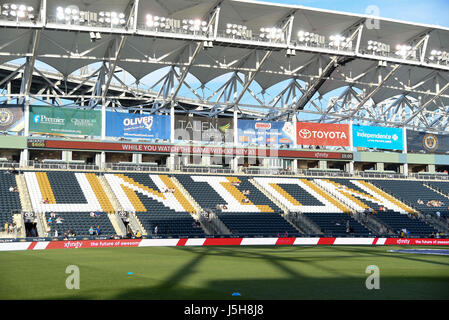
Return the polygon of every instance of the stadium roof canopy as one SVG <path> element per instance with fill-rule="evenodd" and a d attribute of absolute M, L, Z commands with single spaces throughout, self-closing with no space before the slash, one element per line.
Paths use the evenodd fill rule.
<path fill-rule="evenodd" d="M 127 108 L 152 112 L 169 112 L 172 106 L 178 111 L 210 116 L 228 116 L 236 112 L 241 116 L 270 120 L 286 120 L 297 114 L 300 119 L 314 117 L 319 121 L 334 122 L 355 121 L 444 131 L 448 128 L 449 95 L 449 28 L 297 6 L 241 0 L 40 0 L 25 0 L 20 2 L 35 9 L 24 15 L 0 15 L 0 82 L 3 98 L 17 98 L 29 104 L 31 99 L 44 100 L 49 98 L 56 103 L 69 100 L 81 105 Z M 340 96 L 333 99 L 325 106 L 315 103 L 315 99 L 339 88 L 344 88 Z M 163 68 L 167 71 L 158 73 L 159 78 L 152 87 L 143 89 L 140 82 L 153 72 Z M 215 91 L 205 95 L 189 83 L 195 78 L 203 89 L 213 81 Z M 275 97 L 267 100 L 263 93 L 282 81 L 283 86 Z M 116 75 L 123 70 L 133 76 L 134 84 L 125 83 Z M 80 68 L 99 62 L 100 67 L 89 74 L 79 73 Z M 57 72 L 39 70 L 38 60 L 54 68 Z M 3 12 L 10 10 L 12 1 L 0 1 Z M 18 58 L 26 58 L 22 65 L 7 63 Z"/>

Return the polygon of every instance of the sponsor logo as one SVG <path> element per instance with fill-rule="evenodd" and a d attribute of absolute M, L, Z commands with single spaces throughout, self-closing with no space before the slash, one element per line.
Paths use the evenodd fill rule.
<path fill-rule="evenodd" d="M 5 125 L 9 125 L 13 122 L 14 118 L 13 114 L 10 110 L 6 109 L 2 108 L 4 109 L 0 109 L 0 125 L 7 126 Z"/>
<path fill-rule="evenodd" d="M 81 248 L 83 244 L 81 241 L 69 241 L 64 243 L 64 248 Z"/>
<path fill-rule="evenodd" d="M 328 158 L 329 156 L 329 154 L 327 153 L 320 153 L 318 152 L 314 154 L 315 158 Z"/>
<path fill-rule="evenodd" d="M 33 122 L 36 123 L 54 125 L 65 125 L 65 119 L 59 118 L 54 118 L 48 117 L 44 115 L 34 115 L 33 118 Z"/>
<path fill-rule="evenodd" d="M 316 138 L 323 139 L 333 139 L 331 140 L 338 139 L 347 139 L 347 137 L 345 133 L 340 131 L 329 131 L 331 132 L 325 131 L 311 131 L 307 129 L 302 129 L 298 131 L 300 137 L 304 139 Z"/>
<path fill-rule="evenodd" d="M 143 127 L 149 131 L 151 132 L 154 121 L 154 117 L 152 116 L 145 116 L 147 117 L 131 118 L 125 118 L 123 121 L 123 125 L 125 126 L 125 130 L 139 129 Z"/>
<path fill-rule="evenodd" d="M 95 119 L 82 119 L 72 118 L 71 121 L 74 126 L 83 127 L 93 127 L 96 121 Z"/>
<path fill-rule="evenodd" d="M 398 239 L 397 242 L 397 244 L 410 244 L 410 240 L 408 239 Z"/>
<path fill-rule="evenodd" d="M 439 145 L 438 138 L 433 134 L 426 134 L 423 138 L 423 145 L 426 150 L 430 152 L 433 152 L 437 150 Z"/>
<path fill-rule="evenodd" d="M 300 129 L 298 133 L 300 137 L 304 139 L 308 139 L 311 138 L 312 134 L 310 130 L 306 129 Z"/>
<path fill-rule="evenodd" d="M 219 127 L 219 130 L 224 133 L 225 133 L 230 129 L 231 125 L 232 124 L 228 123 L 224 125 Z"/>
<path fill-rule="evenodd" d="M 256 129 L 263 129 L 267 130 L 271 129 L 271 123 L 256 123 L 255 126 Z"/>
<path fill-rule="evenodd" d="M 399 138 L 395 133 L 392 138 L 394 140 L 392 141 L 397 141 Z"/>

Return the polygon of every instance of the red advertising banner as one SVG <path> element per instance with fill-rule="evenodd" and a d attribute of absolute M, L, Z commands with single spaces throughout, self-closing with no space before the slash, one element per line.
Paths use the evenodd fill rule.
<path fill-rule="evenodd" d="M 52 241 L 48 243 L 47 249 L 66 249 L 89 248 L 94 248 L 117 247 L 138 247 L 142 239 L 130 239 L 128 240 L 82 240 L 76 241 L 78 240 L 70 241 Z"/>
<path fill-rule="evenodd" d="M 385 245 L 441 245 L 445 246 L 449 245 L 449 239 L 433 239 L 413 238 L 389 238 L 385 240 Z"/>
<path fill-rule="evenodd" d="M 297 144 L 300 145 L 327 146 L 350 146 L 349 133 L 349 125 L 345 124 L 336 124 L 314 123 L 297 122 Z"/>
<path fill-rule="evenodd" d="M 172 153 L 185 154 L 220 155 L 239 156 L 262 157 L 302 158 L 321 159 L 330 159 L 353 160 L 353 153 L 317 151 L 306 151 L 282 149 L 246 148 L 189 146 L 152 144 L 119 143 L 105 142 L 73 141 L 59 140 L 28 139 L 28 148 L 48 148 L 57 149 L 111 151 L 126 152 L 149 153 L 164 153 L 168 154 Z"/>

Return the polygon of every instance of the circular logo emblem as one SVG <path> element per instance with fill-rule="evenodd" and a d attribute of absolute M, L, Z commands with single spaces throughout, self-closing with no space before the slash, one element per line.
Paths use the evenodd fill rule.
<path fill-rule="evenodd" d="M 395 133 L 392 137 L 393 141 L 397 141 L 398 139 L 398 137 Z"/>
<path fill-rule="evenodd" d="M 1 109 L 0 110 L 0 125 L 5 126 L 12 124 L 14 118 L 13 114 L 10 110 L 3 108 Z"/>
<path fill-rule="evenodd" d="M 426 134 L 423 138 L 423 145 L 426 150 L 431 152 L 435 152 L 438 148 L 438 140 L 436 136 L 432 134 Z"/>
<path fill-rule="evenodd" d="M 312 135 L 310 130 L 306 129 L 302 129 L 298 132 L 300 136 L 300 137 L 304 139 L 309 139 L 311 136 Z"/>

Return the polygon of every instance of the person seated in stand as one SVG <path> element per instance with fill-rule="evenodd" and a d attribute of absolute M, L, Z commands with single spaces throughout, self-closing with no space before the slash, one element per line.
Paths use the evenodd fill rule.
<path fill-rule="evenodd" d="M 89 231 L 88 229 L 89 235 L 93 236 L 94 235 L 94 231 L 93 226 L 90 226 Z"/>
<path fill-rule="evenodd" d="M 244 203 L 249 203 L 250 202 L 247 198 L 243 198 L 242 201 Z"/>
<path fill-rule="evenodd" d="M 61 224 L 64 219 L 59 216 L 56 218 L 56 223 L 59 224 Z"/>
<path fill-rule="evenodd" d="M 12 186 L 10 186 L 9 189 L 10 192 L 14 192 L 14 187 Z"/>
<path fill-rule="evenodd" d="M 52 219 L 56 218 L 56 215 L 53 211 L 52 213 L 51 211 L 50 216 Z"/>
<path fill-rule="evenodd" d="M 100 212 L 95 212 L 95 217 L 98 217 L 102 214 Z"/>
<path fill-rule="evenodd" d="M 420 199 L 418 199 L 417 202 L 418 204 L 422 205 L 425 203 Z"/>
<path fill-rule="evenodd" d="M 90 217 L 95 217 L 95 214 L 92 210 L 90 213 Z"/>

